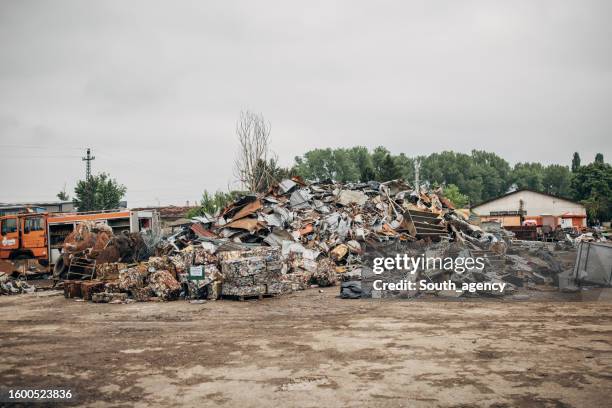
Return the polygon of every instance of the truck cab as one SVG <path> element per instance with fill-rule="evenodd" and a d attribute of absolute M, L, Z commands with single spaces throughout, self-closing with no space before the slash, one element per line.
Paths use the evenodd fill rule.
<path fill-rule="evenodd" d="M 44 262 L 48 257 L 46 227 L 47 229 L 47 215 L 39 213 L 24 213 L 20 214 L 7 215 L 0 217 L 0 259 L 7 259 L 11 260 L 15 259 L 34 258 L 38 259 Z"/>

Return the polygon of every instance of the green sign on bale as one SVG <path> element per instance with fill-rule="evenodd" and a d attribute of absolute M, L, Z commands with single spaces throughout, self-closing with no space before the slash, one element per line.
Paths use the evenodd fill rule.
<path fill-rule="evenodd" d="M 203 265 L 199 265 L 197 266 L 190 266 L 188 275 L 188 279 L 191 280 L 202 280 L 205 278 L 204 267 Z"/>

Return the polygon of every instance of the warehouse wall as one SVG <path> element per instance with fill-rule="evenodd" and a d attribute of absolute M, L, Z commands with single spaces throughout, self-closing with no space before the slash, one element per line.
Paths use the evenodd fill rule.
<path fill-rule="evenodd" d="M 493 211 L 518 211 L 520 208 L 520 200 L 523 199 L 523 209 L 527 212 L 526 216 L 537 216 L 545 214 L 555 215 L 557 216 L 565 213 L 586 214 L 585 208 L 580 204 L 567 200 L 561 199 L 530 191 L 518 191 L 518 192 L 502 197 L 473 208 L 472 211 L 478 215 L 488 215 Z"/>

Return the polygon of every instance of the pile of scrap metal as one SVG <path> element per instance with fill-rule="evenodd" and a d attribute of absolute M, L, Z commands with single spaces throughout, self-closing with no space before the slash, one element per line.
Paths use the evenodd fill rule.
<path fill-rule="evenodd" d="M 96 223 L 87 221 L 77 225 L 74 230 L 65 239 L 62 248 L 62 256 L 54 266 L 54 279 L 66 278 L 72 265 L 77 265 L 82 268 L 87 268 L 91 265 L 91 274 L 95 274 L 95 269 L 104 264 L 120 262 L 128 263 L 141 261 L 146 259 L 151 255 L 152 249 L 145 241 L 140 233 L 130 233 L 124 232 L 116 236 L 110 227 L 103 223 Z"/>
<path fill-rule="evenodd" d="M 155 258 L 129 266 L 129 260 L 114 256 L 117 262 L 109 262 L 107 230 L 93 226 L 82 227 L 65 241 L 66 254 L 86 252 L 89 258 L 107 261 L 96 267 L 96 280 L 104 284 L 88 283 L 83 298 L 90 298 L 88 290 L 99 291 L 91 299 L 95 301 L 124 301 L 128 299 L 141 300 L 186 298 L 191 299 L 217 299 L 221 297 L 257 297 L 282 294 L 316 285 L 330 286 L 360 275 L 363 254 L 368 242 L 417 241 L 435 242 L 452 238 L 444 214 L 452 210 L 452 205 L 436 192 L 426 191 L 416 192 L 399 179 L 382 184 L 375 182 L 347 185 L 332 183 L 307 184 L 299 178 L 285 180 L 271 188 L 266 195 L 246 194 L 228 205 L 217 214 L 194 218 L 193 223 L 158 244 Z M 69 280 L 65 294 L 71 298 L 74 284 Z"/>
<path fill-rule="evenodd" d="M 95 286 L 98 293 L 92 300 L 121 302 L 133 300 L 216 299 L 223 297 L 247 298 L 282 294 L 311 287 L 336 285 L 340 280 L 353 294 L 372 296 L 371 291 L 359 289 L 362 277 L 366 282 L 371 275 L 372 257 L 394 254 L 484 258 L 486 267 L 460 274 L 429 270 L 415 276 L 433 281 L 448 280 L 459 282 L 507 282 L 508 292 L 524 284 L 549 282 L 558 268 L 549 266 L 555 257 L 541 249 L 539 254 L 520 255 L 512 248 L 513 236 L 507 230 L 493 226 L 479 227 L 463 212 L 454 209 L 452 203 L 443 196 L 442 190 L 414 189 L 401 180 L 348 184 L 321 182 L 309 184 L 298 178 L 291 178 L 274 185 L 266 194 L 245 194 L 216 213 L 194 218 L 191 223 L 157 245 L 155 256 L 146 261 L 130 265 L 135 259 L 128 260 L 116 253 L 115 261 L 97 266 L 97 279 L 104 284 Z M 107 246 L 98 244 L 89 245 L 89 256 L 100 260 Z M 107 239 L 101 229 L 98 240 Z"/>
<path fill-rule="evenodd" d="M 374 182 L 353 184 L 326 182 L 308 184 L 298 177 L 284 180 L 271 188 L 266 194 L 245 194 L 215 214 L 194 218 L 192 224 L 166 239 L 160 247 L 159 253 L 169 255 L 179 253 L 187 248 L 207 244 L 211 251 L 225 253 L 228 245 L 248 251 L 253 251 L 252 247 L 275 248 L 285 268 L 275 269 L 282 272 L 284 285 L 277 284 L 275 279 L 268 287 L 280 287 L 275 293 L 286 291 L 288 287 L 302 289 L 311 285 L 328 286 L 360 276 L 363 255 L 368 242 L 415 241 L 437 242 L 451 240 L 453 234 L 445 215 L 454 212 L 452 204 L 437 191 L 416 191 L 399 179 L 383 183 Z M 233 274 L 233 270 L 218 263 L 222 275 Z M 221 291 L 241 293 L 233 289 L 224 289 Z M 226 279 L 222 288 L 230 286 Z M 261 288 L 248 293 L 261 292 Z M 246 266 L 253 266 L 245 261 Z"/>
<path fill-rule="evenodd" d="M 342 283 L 340 295 L 344 298 L 381 297 L 415 297 L 423 295 L 433 295 L 446 297 L 501 296 L 514 294 L 519 287 L 540 290 L 540 285 L 557 285 L 560 274 L 572 266 L 559 258 L 558 251 L 551 251 L 552 243 L 516 240 L 512 233 L 496 225 L 487 224 L 480 227 L 469 222 L 458 212 L 447 212 L 444 216 L 452 232 L 451 240 L 429 243 L 424 241 L 385 243 L 370 243 L 364 257 L 368 261 L 361 269 L 362 281 L 353 280 Z M 482 264 L 477 267 L 446 269 L 441 266 L 431 268 L 421 267 L 411 271 L 393 269 L 385 271 L 383 275 L 374 274 L 370 265 L 374 265 L 374 258 L 394 258 L 399 254 L 414 258 L 452 260 L 451 264 L 458 265 L 465 264 L 466 259 L 482 259 Z M 472 292 L 445 289 L 421 290 L 418 285 L 420 281 L 434 283 L 452 282 L 457 288 L 482 283 L 495 284 L 499 288 L 503 284 L 503 290 L 491 290 L 489 285 Z M 376 290 L 373 285 L 375 280 L 386 282 L 399 282 L 403 280 L 414 282 L 415 290 Z"/>
<path fill-rule="evenodd" d="M 608 242 L 608 240 L 602 233 L 602 232 L 594 230 L 594 231 L 587 232 L 582 234 L 578 236 L 574 239 L 572 241 L 576 246 L 580 244 L 582 242 Z M 571 238 L 565 238 L 569 240 Z"/>
<path fill-rule="evenodd" d="M 25 293 L 33 293 L 36 289 L 34 285 L 29 284 L 24 280 L 14 278 L 9 274 L 5 272 L 0 271 L 0 295 L 11 295 Z"/>
<path fill-rule="evenodd" d="M 32 283 L 28 283 L 27 279 L 32 276 L 36 277 L 45 273 L 39 270 L 45 271 L 35 260 L 24 259 L 26 260 L 19 260 L 14 262 L 6 260 L 0 260 L 0 295 L 9 295 L 35 292 L 37 288 Z"/>

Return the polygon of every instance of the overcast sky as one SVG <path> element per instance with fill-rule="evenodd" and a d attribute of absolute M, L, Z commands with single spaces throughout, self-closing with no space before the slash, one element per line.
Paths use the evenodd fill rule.
<path fill-rule="evenodd" d="M 53 199 L 66 182 L 69 192 L 84 174 L 83 149 L 91 147 L 96 158 L 92 165 L 94 172 L 106 171 L 128 187 L 128 205 L 182 204 L 199 198 L 203 190 L 225 189 L 233 181 L 232 164 L 236 149 L 235 122 L 243 108 L 261 112 L 272 125 L 272 147 L 285 165 L 312 148 L 384 145 L 393 152 L 411 156 L 446 150 L 468 152 L 474 148 L 496 152 L 512 163 L 523 161 L 569 164 L 573 151 L 579 151 L 584 162 L 591 161 L 597 151 L 612 158 L 612 2 L 608 1 L 348 1 L 343 2 L 287 1 L 47 1 L 1 0 L 0 9 L 0 203 Z"/>

